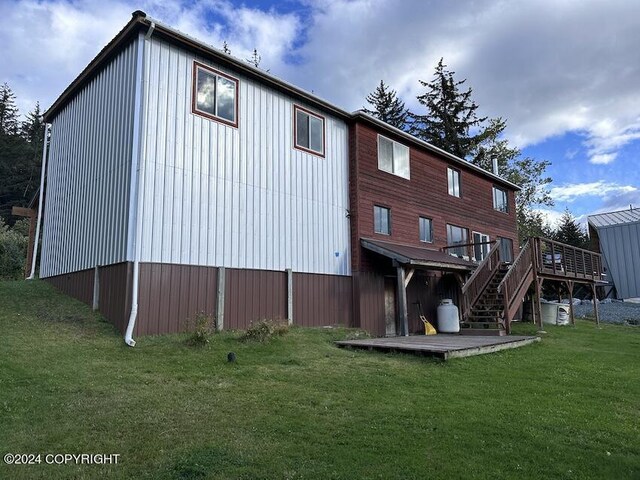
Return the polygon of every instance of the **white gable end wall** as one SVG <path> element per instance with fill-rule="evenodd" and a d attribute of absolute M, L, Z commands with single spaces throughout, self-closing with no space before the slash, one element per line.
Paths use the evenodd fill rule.
<path fill-rule="evenodd" d="M 142 246 L 141 261 L 146 262 L 217 266 L 252 269 L 282 270 L 289 268 L 301 272 L 350 275 L 349 241 L 348 146 L 348 129 L 346 123 L 252 80 L 155 38 L 145 40 L 142 145 L 142 176 L 140 199 L 143 203 Z M 239 107 L 237 128 L 191 113 L 193 64 L 194 59 L 239 79 Z M 325 158 L 293 149 L 293 108 L 295 103 L 316 112 L 325 117 Z"/>
<path fill-rule="evenodd" d="M 40 276 L 44 278 L 110 264 L 126 261 L 128 232 L 130 183 L 133 133 L 137 52 L 137 41 L 133 41 L 125 48 L 80 91 L 73 98 L 52 121 L 47 173 Z"/>

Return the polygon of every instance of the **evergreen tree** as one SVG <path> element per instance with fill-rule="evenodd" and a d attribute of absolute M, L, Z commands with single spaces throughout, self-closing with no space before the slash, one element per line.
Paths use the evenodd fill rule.
<path fill-rule="evenodd" d="M 7 83 L 4 83 L 0 88 L 0 135 L 14 135 L 18 133 L 19 128 L 18 109 L 15 103 L 15 95 Z"/>
<path fill-rule="evenodd" d="M 567 207 L 561 218 L 560 222 L 553 236 L 554 240 L 580 248 L 587 248 L 589 241 L 587 234 L 584 230 L 578 223 Z"/>
<path fill-rule="evenodd" d="M 367 95 L 366 100 L 374 109 L 363 108 L 363 111 L 381 120 L 394 127 L 404 130 L 407 122 L 408 113 L 404 103 L 397 96 L 397 92 L 391 89 L 381 80 L 379 86 L 371 93 Z"/>
<path fill-rule="evenodd" d="M 419 82 L 427 88 L 427 92 L 417 98 L 420 104 L 426 107 L 425 115 L 410 114 L 412 121 L 411 133 L 434 145 L 489 171 L 493 171 L 493 160 L 497 159 L 499 175 L 522 188 L 516 195 L 516 210 L 521 242 L 533 235 L 547 235 L 549 231 L 543 229 L 544 221 L 531 208 L 536 205 L 553 205 L 547 186 L 552 180 L 544 174 L 550 162 L 522 156 L 519 149 L 511 146 L 503 136 L 507 123 L 501 118 L 477 117 L 478 106 L 472 98 L 472 88 L 461 91 L 466 80 L 455 80 L 454 72 L 447 70 L 442 58 L 436 68 L 433 82 Z"/>
<path fill-rule="evenodd" d="M 31 144 L 40 145 L 42 144 L 44 132 L 44 125 L 42 119 L 42 114 L 39 103 L 37 101 L 34 110 L 28 113 L 25 120 L 21 126 L 21 132 L 24 139 Z"/>
<path fill-rule="evenodd" d="M 472 91 L 471 87 L 462 92 L 461 89 L 467 79 L 458 81 L 454 79 L 455 72 L 448 70 L 442 59 L 440 59 L 431 82 L 419 81 L 421 85 L 427 89 L 425 93 L 417 97 L 418 102 L 426 108 L 426 113 L 422 115 L 411 113 L 412 124 L 410 131 L 413 135 L 461 158 L 466 158 L 490 134 L 484 124 L 488 117 L 478 117 L 476 112 L 479 106 L 471 99 Z"/>

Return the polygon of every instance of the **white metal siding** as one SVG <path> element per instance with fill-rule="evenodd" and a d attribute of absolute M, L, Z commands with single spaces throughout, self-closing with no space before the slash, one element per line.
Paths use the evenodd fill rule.
<path fill-rule="evenodd" d="M 48 162 L 41 264 L 41 277 L 48 277 L 126 260 L 131 156 L 133 129 L 136 55 L 137 45 L 135 40 L 119 54 L 67 104 L 52 122 L 50 152 Z"/>
<path fill-rule="evenodd" d="M 348 202 L 348 130 L 345 122 L 319 111 L 325 117 L 326 149 L 324 158 L 293 149 L 293 99 L 263 85 L 152 37 L 145 41 L 144 106 L 142 144 L 142 185 L 140 195 L 143 207 L 142 261 L 274 270 L 292 268 L 296 271 L 333 274 L 350 274 Z M 192 68 L 194 59 L 239 78 L 239 126 L 235 128 L 191 113 Z"/>
<path fill-rule="evenodd" d="M 608 265 L 610 278 L 614 283 L 619 298 L 627 298 L 640 297 L 640 223 L 623 224 L 599 228 L 598 233 L 601 249 Z"/>

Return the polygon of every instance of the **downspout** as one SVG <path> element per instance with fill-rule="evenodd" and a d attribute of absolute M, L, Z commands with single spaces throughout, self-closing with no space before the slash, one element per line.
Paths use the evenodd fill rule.
<path fill-rule="evenodd" d="M 45 128 L 43 144 L 43 150 L 41 171 L 41 175 L 37 221 L 34 242 L 34 249 L 32 259 L 31 271 L 27 280 L 33 279 L 35 275 L 36 263 L 38 252 L 38 242 L 40 230 L 45 183 L 47 154 L 48 148 L 48 137 L 50 129 L 50 124 L 45 123 Z"/>
<path fill-rule="evenodd" d="M 142 173 L 141 116 L 143 112 L 143 91 L 142 87 L 143 73 L 144 39 L 142 33 L 139 33 L 138 40 L 136 66 L 136 81 L 134 105 L 134 121 L 133 126 L 134 132 L 132 150 L 131 175 L 130 215 L 136 214 L 129 222 L 129 234 L 134 243 L 129 245 L 129 251 L 133 258 L 132 286 L 131 299 L 131 310 L 124 338 L 125 343 L 130 347 L 134 347 L 136 343 L 133 337 L 138 311 L 139 285 L 139 265 L 141 254 L 143 203 L 140 197 L 142 190 L 143 177 Z"/>

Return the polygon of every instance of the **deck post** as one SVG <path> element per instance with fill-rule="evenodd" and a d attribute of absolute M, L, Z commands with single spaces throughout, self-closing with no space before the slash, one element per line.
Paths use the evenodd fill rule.
<path fill-rule="evenodd" d="M 96 312 L 99 308 L 99 267 L 97 264 L 94 268 L 94 276 L 93 293 L 92 310 Z"/>
<path fill-rule="evenodd" d="M 216 331 L 222 331 L 224 328 L 224 319 L 225 297 L 225 279 L 226 275 L 225 271 L 225 267 L 218 267 L 217 290 L 216 313 Z"/>
<path fill-rule="evenodd" d="M 405 271 L 403 266 L 398 264 L 397 267 L 397 279 L 398 301 L 398 311 L 402 335 L 407 336 L 409 335 L 408 326 L 407 301 L 405 278 Z"/>
<path fill-rule="evenodd" d="M 591 286 L 593 298 L 594 310 L 596 325 L 598 326 L 600 325 L 599 316 L 599 312 L 598 301 L 596 293 L 596 287 L 595 283 L 592 283 Z"/>
<path fill-rule="evenodd" d="M 573 304 L 573 296 L 574 282 L 572 281 L 567 281 L 566 283 L 569 294 L 569 305 L 570 321 L 572 325 L 575 325 L 575 320 Z"/>
<path fill-rule="evenodd" d="M 286 269 L 287 279 L 287 317 L 288 325 L 293 325 L 293 274 L 292 269 L 288 268 L 290 269 Z"/>
<path fill-rule="evenodd" d="M 540 300 L 542 283 L 536 273 L 534 276 L 534 289 L 535 293 L 534 294 L 534 311 L 535 319 L 538 325 L 541 330 L 543 329 L 543 324 L 541 310 L 541 302 Z"/>

